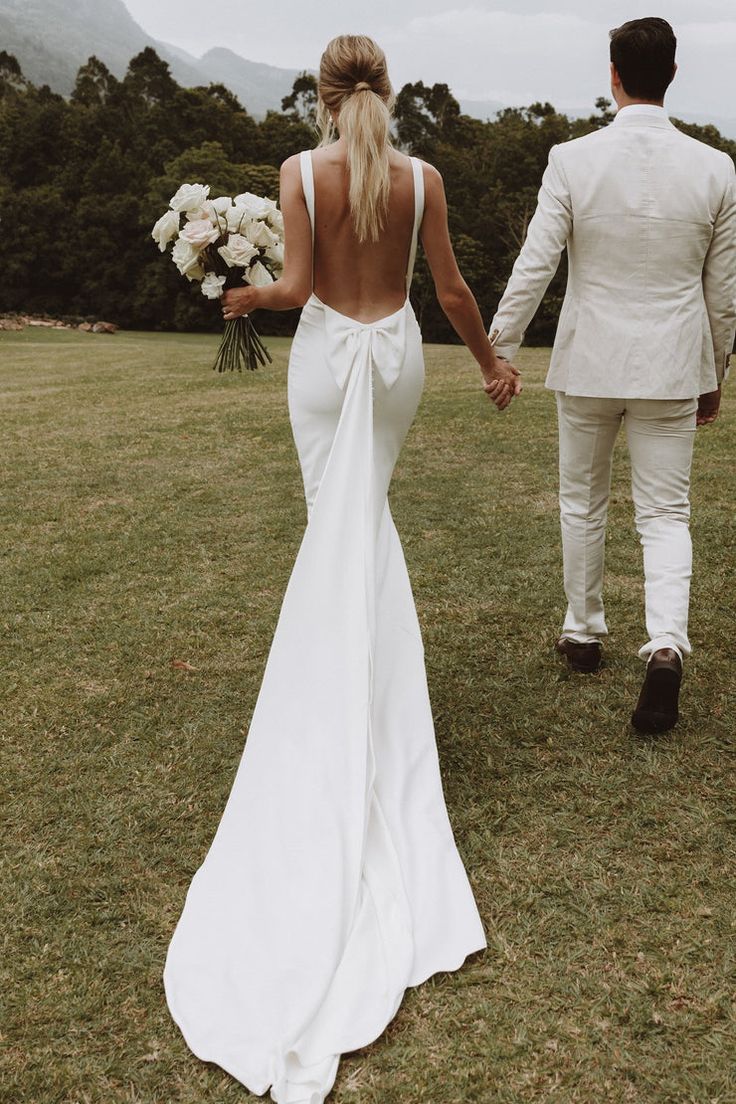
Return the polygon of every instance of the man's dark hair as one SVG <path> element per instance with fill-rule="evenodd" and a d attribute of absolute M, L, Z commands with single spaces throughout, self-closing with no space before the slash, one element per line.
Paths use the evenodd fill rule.
<path fill-rule="evenodd" d="M 662 100 L 674 76 L 675 55 L 677 42 L 673 29 L 665 19 L 649 17 L 630 21 L 610 32 L 610 57 L 618 72 L 625 92 L 632 98 L 657 101 Z"/>

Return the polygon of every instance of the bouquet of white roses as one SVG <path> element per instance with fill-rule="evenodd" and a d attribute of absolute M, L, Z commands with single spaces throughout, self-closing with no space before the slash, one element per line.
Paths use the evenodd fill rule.
<path fill-rule="evenodd" d="M 284 254 L 282 214 L 274 201 L 246 192 L 232 198 L 224 196 L 209 200 L 209 185 L 184 183 L 171 199 L 169 208 L 154 225 L 152 235 L 162 253 L 173 240 L 172 259 L 181 274 L 191 281 L 200 281 L 202 294 L 211 299 L 219 299 L 225 288 L 236 287 L 244 282 L 257 286 L 269 285 L 282 271 Z M 272 360 L 247 315 L 226 322 L 224 334 L 214 366 L 217 371 L 251 369 Z"/>

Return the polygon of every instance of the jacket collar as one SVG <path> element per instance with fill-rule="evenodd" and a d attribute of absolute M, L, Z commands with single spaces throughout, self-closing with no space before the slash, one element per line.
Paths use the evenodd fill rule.
<path fill-rule="evenodd" d="M 618 111 L 611 125 L 616 126 L 655 127 L 663 129 L 675 129 L 664 108 L 653 105 L 630 105 Z"/>

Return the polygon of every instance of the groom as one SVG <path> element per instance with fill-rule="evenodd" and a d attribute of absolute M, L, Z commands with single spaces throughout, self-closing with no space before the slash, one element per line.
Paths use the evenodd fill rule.
<path fill-rule="evenodd" d="M 598 671 L 606 628 L 602 596 L 605 535 L 614 441 L 623 423 L 630 455 L 636 526 L 644 549 L 647 642 L 638 653 L 649 662 L 632 723 L 640 732 L 665 732 L 676 724 L 683 659 L 691 653 L 687 631 L 692 552 L 689 528 L 689 485 L 695 427 L 716 421 L 736 328 L 736 178 L 731 157 L 677 131 L 664 111 L 664 96 L 675 75 L 676 36 L 666 20 L 649 18 L 631 21 L 610 33 L 611 86 L 619 110 L 612 125 L 551 149 L 534 218 L 491 327 L 490 338 L 500 356 L 512 359 L 555 271 L 563 249 L 568 248 L 569 276 L 546 386 L 556 392 L 559 428 L 560 504 L 567 613 L 557 648 L 575 672 Z"/>

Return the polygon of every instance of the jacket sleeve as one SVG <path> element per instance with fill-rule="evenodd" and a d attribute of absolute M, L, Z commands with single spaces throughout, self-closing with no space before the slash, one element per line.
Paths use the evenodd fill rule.
<path fill-rule="evenodd" d="M 713 343 L 717 379 L 719 385 L 728 377 L 729 357 L 733 350 L 736 333 L 736 172 L 731 158 L 725 155 L 729 163 L 726 189 L 720 209 L 715 219 L 711 241 L 703 269 L 703 289 Z"/>
<path fill-rule="evenodd" d="M 491 342 L 500 356 L 513 360 L 523 339 L 525 330 L 535 315 L 546 290 L 558 267 L 561 255 L 572 230 L 572 205 L 568 184 L 559 160 L 558 146 L 551 149 L 539 193 L 536 211 L 529 225 L 525 242 L 513 268 L 512 273 L 491 325 L 489 334 Z"/>

